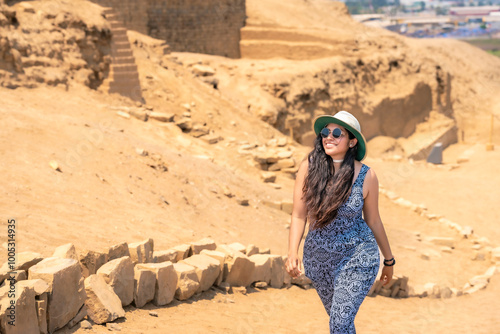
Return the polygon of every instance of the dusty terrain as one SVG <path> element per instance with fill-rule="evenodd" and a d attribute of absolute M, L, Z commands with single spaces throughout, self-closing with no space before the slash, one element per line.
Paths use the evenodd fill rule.
<path fill-rule="evenodd" d="M 262 204 L 263 200 L 291 200 L 293 174 L 279 171 L 274 186 L 260 179 L 261 169 L 252 156 L 241 149 L 246 145 L 257 145 L 253 150 L 274 148 L 273 139 L 287 138 L 287 144 L 282 149 L 291 151 L 297 164 L 310 149 L 298 143 L 310 128 L 310 117 L 318 112 L 333 112 L 338 107 L 357 107 L 363 114 L 362 126 L 372 132 L 366 164 L 375 169 L 383 186 L 399 195 L 463 226 L 472 226 L 476 235 L 487 237 L 492 247 L 500 247 L 500 231 L 496 206 L 500 193 L 496 164 L 500 159 L 500 120 L 496 118 L 495 151 L 485 151 L 490 113 L 498 113 L 500 102 L 496 93 L 500 75 L 500 60 L 466 44 L 452 41 L 416 41 L 360 26 L 343 13 L 342 6 L 321 1 L 305 2 L 296 0 L 282 11 L 278 1 L 268 1 L 268 8 L 259 1 L 248 1 L 248 26 L 285 28 L 322 38 L 356 44 L 359 50 L 313 60 L 302 59 L 258 57 L 230 60 L 220 57 L 180 53 L 162 57 L 139 43 L 133 44 L 146 106 L 155 111 L 172 113 L 179 117 L 188 111 L 194 124 L 222 138 L 214 145 L 183 131 L 173 123 L 119 117 L 117 111 L 143 110 L 130 100 L 91 89 L 91 80 L 78 80 L 72 68 L 61 70 L 63 81 L 32 80 L 21 76 L 5 79 L 19 84 L 17 89 L 0 88 L 0 171 L 3 176 L 1 213 L 3 230 L 9 217 L 17 218 L 19 251 L 35 251 L 49 257 L 56 246 L 72 241 L 78 250 L 98 250 L 123 241 L 133 242 L 152 237 L 158 250 L 210 236 L 218 243 L 237 242 L 271 248 L 275 254 L 287 254 L 289 214 Z M 289 289 L 249 290 L 248 295 L 227 295 L 212 289 L 186 302 L 175 302 L 166 307 L 127 308 L 127 318 L 117 322 L 124 333 L 326 333 L 328 318 L 314 290 L 303 290 L 295 286 Z M 381 214 L 398 263 L 394 274 L 410 276 L 410 286 L 434 282 L 444 286 L 461 287 L 473 276 L 481 274 L 490 266 L 489 261 L 473 261 L 471 243 L 444 226 L 380 197 Z M 500 274 L 496 273 L 486 288 L 471 295 L 447 299 L 416 298 L 398 299 L 381 297 L 367 298 L 356 318 L 358 333 L 500 333 Z M 444 164 L 439 167 L 403 158 L 406 152 L 377 143 L 376 135 L 392 135 L 379 129 L 404 128 L 406 124 L 384 116 L 383 99 L 418 101 L 422 96 L 412 93 L 420 83 L 430 86 L 431 109 L 419 109 L 421 119 L 412 115 L 400 116 L 414 125 L 432 123 L 431 110 L 452 120 L 458 128 L 458 142 L 444 150 Z M 385 75 L 369 70 L 374 79 L 361 84 L 335 83 L 328 71 L 337 67 L 340 73 L 358 60 L 389 65 L 395 56 L 393 44 L 404 51 L 402 65 Z M 439 252 L 439 248 L 415 237 L 417 231 L 422 236 L 450 236 L 456 238 L 456 250 L 425 260 L 419 255 L 424 251 Z M 195 64 L 210 65 L 216 72 L 218 90 L 193 73 Z M 449 99 L 444 98 L 446 85 L 440 88 L 436 64 L 453 77 Z M 285 125 L 287 117 L 300 119 L 292 141 Z M 323 17 L 326 8 L 339 14 L 331 28 L 326 27 L 331 19 Z M 375 115 L 382 122 L 377 128 L 367 121 Z M 91 332 L 108 333 L 104 326 L 93 326 Z M 48 64 L 39 76 L 45 79 L 51 72 Z M 60 333 L 86 333 L 77 327 Z M 60 171 L 50 168 L 50 161 L 57 161 Z M 457 165 L 457 159 L 465 155 L 469 159 Z M 250 202 L 247 207 L 237 203 L 244 198 Z M 393 134 L 402 148 L 404 140 Z M 437 101 L 442 98 L 443 108 L 437 108 Z M 425 137 L 428 126 L 419 129 Z M 358 42 L 353 42 L 360 33 L 364 37 Z M 157 318 L 147 313 L 154 308 Z M 346 102 L 336 106 L 336 98 Z M 309 100 L 299 98 L 307 92 Z M 2 250 L 0 260 L 7 258 Z"/>

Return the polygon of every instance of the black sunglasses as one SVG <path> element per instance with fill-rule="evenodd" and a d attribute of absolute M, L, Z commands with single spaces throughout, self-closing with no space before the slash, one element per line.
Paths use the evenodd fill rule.
<path fill-rule="evenodd" d="M 320 133 L 323 138 L 327 138 L 331 132 L 333 137 L 333 138 L 337 139 L 341 137 L 342 135 L 342 131 L 340 128 L 336 128 L 331 131 L 327 128 L 323 128 L 320 132 Z"/>

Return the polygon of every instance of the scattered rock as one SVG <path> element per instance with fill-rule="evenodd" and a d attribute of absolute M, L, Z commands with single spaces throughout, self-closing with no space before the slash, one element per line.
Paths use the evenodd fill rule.
<path fill-rule="evenodd" d="M 35 334 L 40 333 L 39 323 L 35 306 L 35 292 L 33 287 L 17 283 L 13 288 L 15 292 L 13 296 L 9 296 L 10 285 L 3 286 L 0 290 L 0 324 L 3 333 L 18 333 Z M 14 328 L 7 323 L 13 320 L 9 316 L 11 307 L 15 310 L 14 318 L 16 326 Z"/>
<path fill-rule="evenodd" d="M 267 289 L 268 285 L 266 282 L 261 282 L 259 281 L 254 283 L 255 288 L 262 289 Z"/>
<path fill-rule="evenodd" d="M 283 287 L 285 274 L 288 275 L 286 272 L 283 259 L 281 256 L 277 255 L 270 255 L 271 263 L 271 272 L 272 272 L 270 285 L 274 288 L 278 288 L 279 289 Z"/>
<path fill-rule="evenodd" d="M 248 206 L 249 204 L 249 200 L 247 199 L 241 198 L 239 198 L 236 200 L 238 204 L 244 206 Z"/>
<path fill-rule="evenodd" d="M 70 329 L 83 320 L 88 314 L 86 305 L 83 305 L 79 312 L 77 314 L 73 319 L 69 321 L 68 325 L 67 325 Z"/>
<path fill-rule="evenodd" d="M 193 123 L 191 119 L 191 118 L 184 117 L 175 122 L 175 123 L 183 132 L 187 132 L 191 131 L 192 127 L 193 127 Z"/>
<path fill-rule="evenodd" d="M 112 321 L 121 317 L 125 317 L 125 311 L 123 310 L 121 300 L 114 292 L 111 287 L 107 285 L 103 277 L 95 274 L 85 278 L 85 290 L 88 298 L 85 301 L 89 318 L 97 324 L 101 324 Z"/>
<path fill-rule="evenodd" d="M 199 286 L 198 277 L 196 273 L 195 268 L 191 266 L 184 263 L 175 263 L 174 268 L 177 274 L 177 286 L 175 294 L 175 298 L 182 301 L 187 299 L 191 297 L 198 290 Z"/>
<path fill-rule="evenodd" d="M 208 250 L 204 249 L 206 250 L 202 250 L 200 254 L 203 254 L 211 257 L 219 261 L 220 271 L 219 275 L 215 281 L 215 285 L 219 286 L 222 284 L 224 272 L 224 265 L 226 257 L 225 253 L 214 250 Z"/>
<path fill-rule="evenodd" d="M 141 267 L 139 265 L 134 268 L 134 304 L 137 308 L 141 308 L 149 302 L 153 300 L 155 296 L 156 278 L 155 272 L 147 268 Z"/>
<path fill-rule="evenodd" d="M 255 254 L 259 254 L 259 248 L 252 244 L 249 244 L 246 249 L 246 252 L 242 252 L 244 253 L 249 257 Z"/>
<path fill-rule="evenodd" d="M 153 254 L 153 263 L 160 263 L 170 261 L 168 262 L 176 263 L 179 255 L 179 250 L 171 249 L 167 250 L 161 251 L 154 251 Z"/>
<path fill-rule="evenodd" d="M 248 290 L 247 289 L 247 288 L 243 286 L 239 287 L 240 286 L 236 287 L 233 286 L 232 288 L 232 292 L 235 293 L 244 294 L 242 295 L 247 295 Z"/>
<path fill-rule="evenodd" d="M 61 170 L 57 162 L 58 161 L 52 160 L 49 163 L 50 167 L 55 170 L 59 172 L 61 172 Z"/>
<path fill-rule="evenodd" d="M 272 172 L 262 172 L 261 174 L 261 178 L 264 182 L 269 183 L 274 183 L 276 179 L 276 173 Z"/>
<path fill-rule="evenodd" d="M 455 242 L 453 238 L 449 237 L 429 237 L 427 240 L 431 243 L 441 246 L 445 246 L 453 249 L 455 246 Z"/>
<path fill-rule="evenodd" d="M 126 119 L 130 119 L 130 114 L 126 112 L 120 111 L 119 112 L 118 110 L 117 115 Z"/>
<path fill-rule="evenodd" d="M 281 203 L 281 210 L 291 215 L 293 210 L 293 201 L 289 200 L 283 200 Z"/>
<path fill-rule="evenodd" d="M 271 255 L 263 254 L 254 254 L 248 258 L 254 263 L 254 269 L 253 273 L 252 282 L 264 282 L 267 284 L 269 284 L 271 280 Z"/>
<path fill-rule="evenodd" d="M 190 133 L 192 136 L 197 138 L 203 136 L 207 135 L 210 133 L 210 129 L 207 127 L 203 125 L 197 124 L 195 124 L 192 129 Z"/>
<path fill-rule="evenodd" d="M 80 262 L 82 269 L 82 275 L 85 277 L 95 274 L 100 267 L 107 262 L 107 258 L 108 254 L 100 252 L 88 250 L 83 250 L 80 255 Z"/>
<path fill-rule="evenodd" d="M 82 320 L 80 324 L 80 328 L 86 329 L 90 329 L 92 328 L 92 324 L 88 321 L 86 320 Z"/>
<path fill-rule="evenodd" d="M 78 261 L 79 260 L 75 247 L 72 243 L 68 243 L 63 245 L 56 248 L 52 256 L 53 257 L 66 258 L 73 259 Z"/>
<path fill-rule="evenodd" d="M 40 278 L 50 285 L 48 296 L 49 302 L 47 310 L 48 328 L 48 332 L 53 332 L 58 329 L 64 327 L 70 320 L 74 318 L 84 303 L 86 295 L 81 269 L 79 263 L 73 259 L 65 259 L 53 257 L 44 260 L 29 269 L 29 280 Z"/>
<path fill-rule="evenodd" d="M 242 244 L 238 242 L 234 242 L 234 243 L 228 245 L 228 247 L 229 247 L 234 250 L 241 253 L 245 254 L 246 250 L 246 247 Z"/>
<path fill-rule="evenodd" d="M 132 243 L 128 245 L 131 259 L 134 264 L 139 263 L 151 263 L 153 259 L 154 241 L 150 238 L 140 242 Z"/>
<path fill-rule="evenodd" d="M 212 67 L 204 65 L 197 64 L 192 67 L 192 69 L 193 73 L 197 76 L 213 76 L 215 73 L 215 69 L 212 68 Z"/>
<path fill-rule="evenodd" d="M 114 323 L 106 323 L 106 328 L 110 331 L 121 331 L 121 327 L 118 325 Z"/>
<path fill-rule="evenodd" d="M 180 261 L 190 256 L 191 254 L 191 245 L 189 244 L 182 244 L 174 247 L 173 249 L 177 251 L 177 260 L 176 262 Z"/>
<path fill-rule="evenodd" d="M 292 278 L 291 283 L 302 287 L 307 286 L 312 284 L 311 280 L 310 279 L 306 277 L 304 273 L 301 273 L 298 277 L 294 278 Z"/>
<path fill-rule="evenodd" d="M 149 315 L 154 317 L 158 317 L 158 313 L 154 311 L 149 311 L 148 313 Z"/>
<path fill-rule="evenodd" d="M 108 251 L 108 261 L 109 261 L 127 256 L 130 257 L 130 253 L 128 245 L 126 242 L 122 242 L 124 243 L 117 244 L 110 247 Z"/>
<path fill-rule="evenodd" d="M 136 266 L 140 269 L 146 269 L 154 272 L 156 276 L 156 281 L 153 302 L 156 306 L 161 306 L 169 304 L 173 300 L 177 286 L 177 275 L 174 268 L 172 262 L 161 262 L 163 263 L 147 264 L 139 264 Z"/>
<path fill-rule="evenodd" d="M 175 115 L 171 113 L 157 112 L 152 112 L 149 114 L 149 118 L 160 122 L 173 122 L 174 120 Z"/>
<path fill-rule="evenodd" d="M 142 109 L 132 109 L 127 112 L 130 114 L 130 115 L 139 120 L 144 121 L 144 122 L 148 120 L 148 114 L 146 110 Z"/>
<path fill-rule="evenodd" d="M 209 250 L 213 250 L 217 249 L 215 241 L 209 238 L 205 238 L 193 243 L 190 245 L 191 249 L 191 254 L 195 255 L 196 254 L 200 254 L 202 250 L 206 249 Z"/>
<path fill-rule="evenodd" d="M 272 164 L 268 167 L 268 171 L 278 171 L 286 168 L 290 168 L 295 166 L 295 161 L 293 158 L 289 158 L 287 159 L 283 159 L 273 164 Z"/>
<path fill-rule="evenodd" d="M 221 270 L 220 264 L 219 260 L 217 260 L 207 255 L 203 254 L 198 254 L 187 258 L 180 262 L 191 266 L 195 268 L 196 273 L 198 277 L 199 287 L 196 292 L 202 292 L 208 290 L 216 281 L 220 274 Z"/>
<path fill-rule="evenodd" d="M 121 300 L 122 306 L 126 306 L 132 303 L 134 296 L 134 266 L 129 256 L 126 256 L 121 258 L 115 259 L 103 265 L 97 272 L 97 274 L 102 276 L 107 284 L 112 288 L 114 292 L 119 298 Z"/>

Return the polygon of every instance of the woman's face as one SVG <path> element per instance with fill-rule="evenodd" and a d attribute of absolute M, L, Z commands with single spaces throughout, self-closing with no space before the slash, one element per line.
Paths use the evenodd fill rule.
<path fill-rule="evenodd" d="M 323 146 L 326 154 L 330 155 L 333 159 L 343 159 L 350 146 L 352 147 L 357 144 L 357 139 L 349 139 L 349 135 L 345 128 L 339 125 L 333 123 L 329 123 L 326 127 L 329 131 L 328 137 L 322 139 Z M 338 128 L 341 132 L 340 138 L 334 138 L 333 131 Z"/>

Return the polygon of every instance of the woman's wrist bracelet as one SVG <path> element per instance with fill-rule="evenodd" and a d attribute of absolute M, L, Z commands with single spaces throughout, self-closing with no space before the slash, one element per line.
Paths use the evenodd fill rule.
<path fill-rule="evenodd" d="M 394 266 L 396 262 L 394 258 L 393 256 L 393 258 L 386 260 L 383 261 L 384 265 L 387 266 Z"/>

